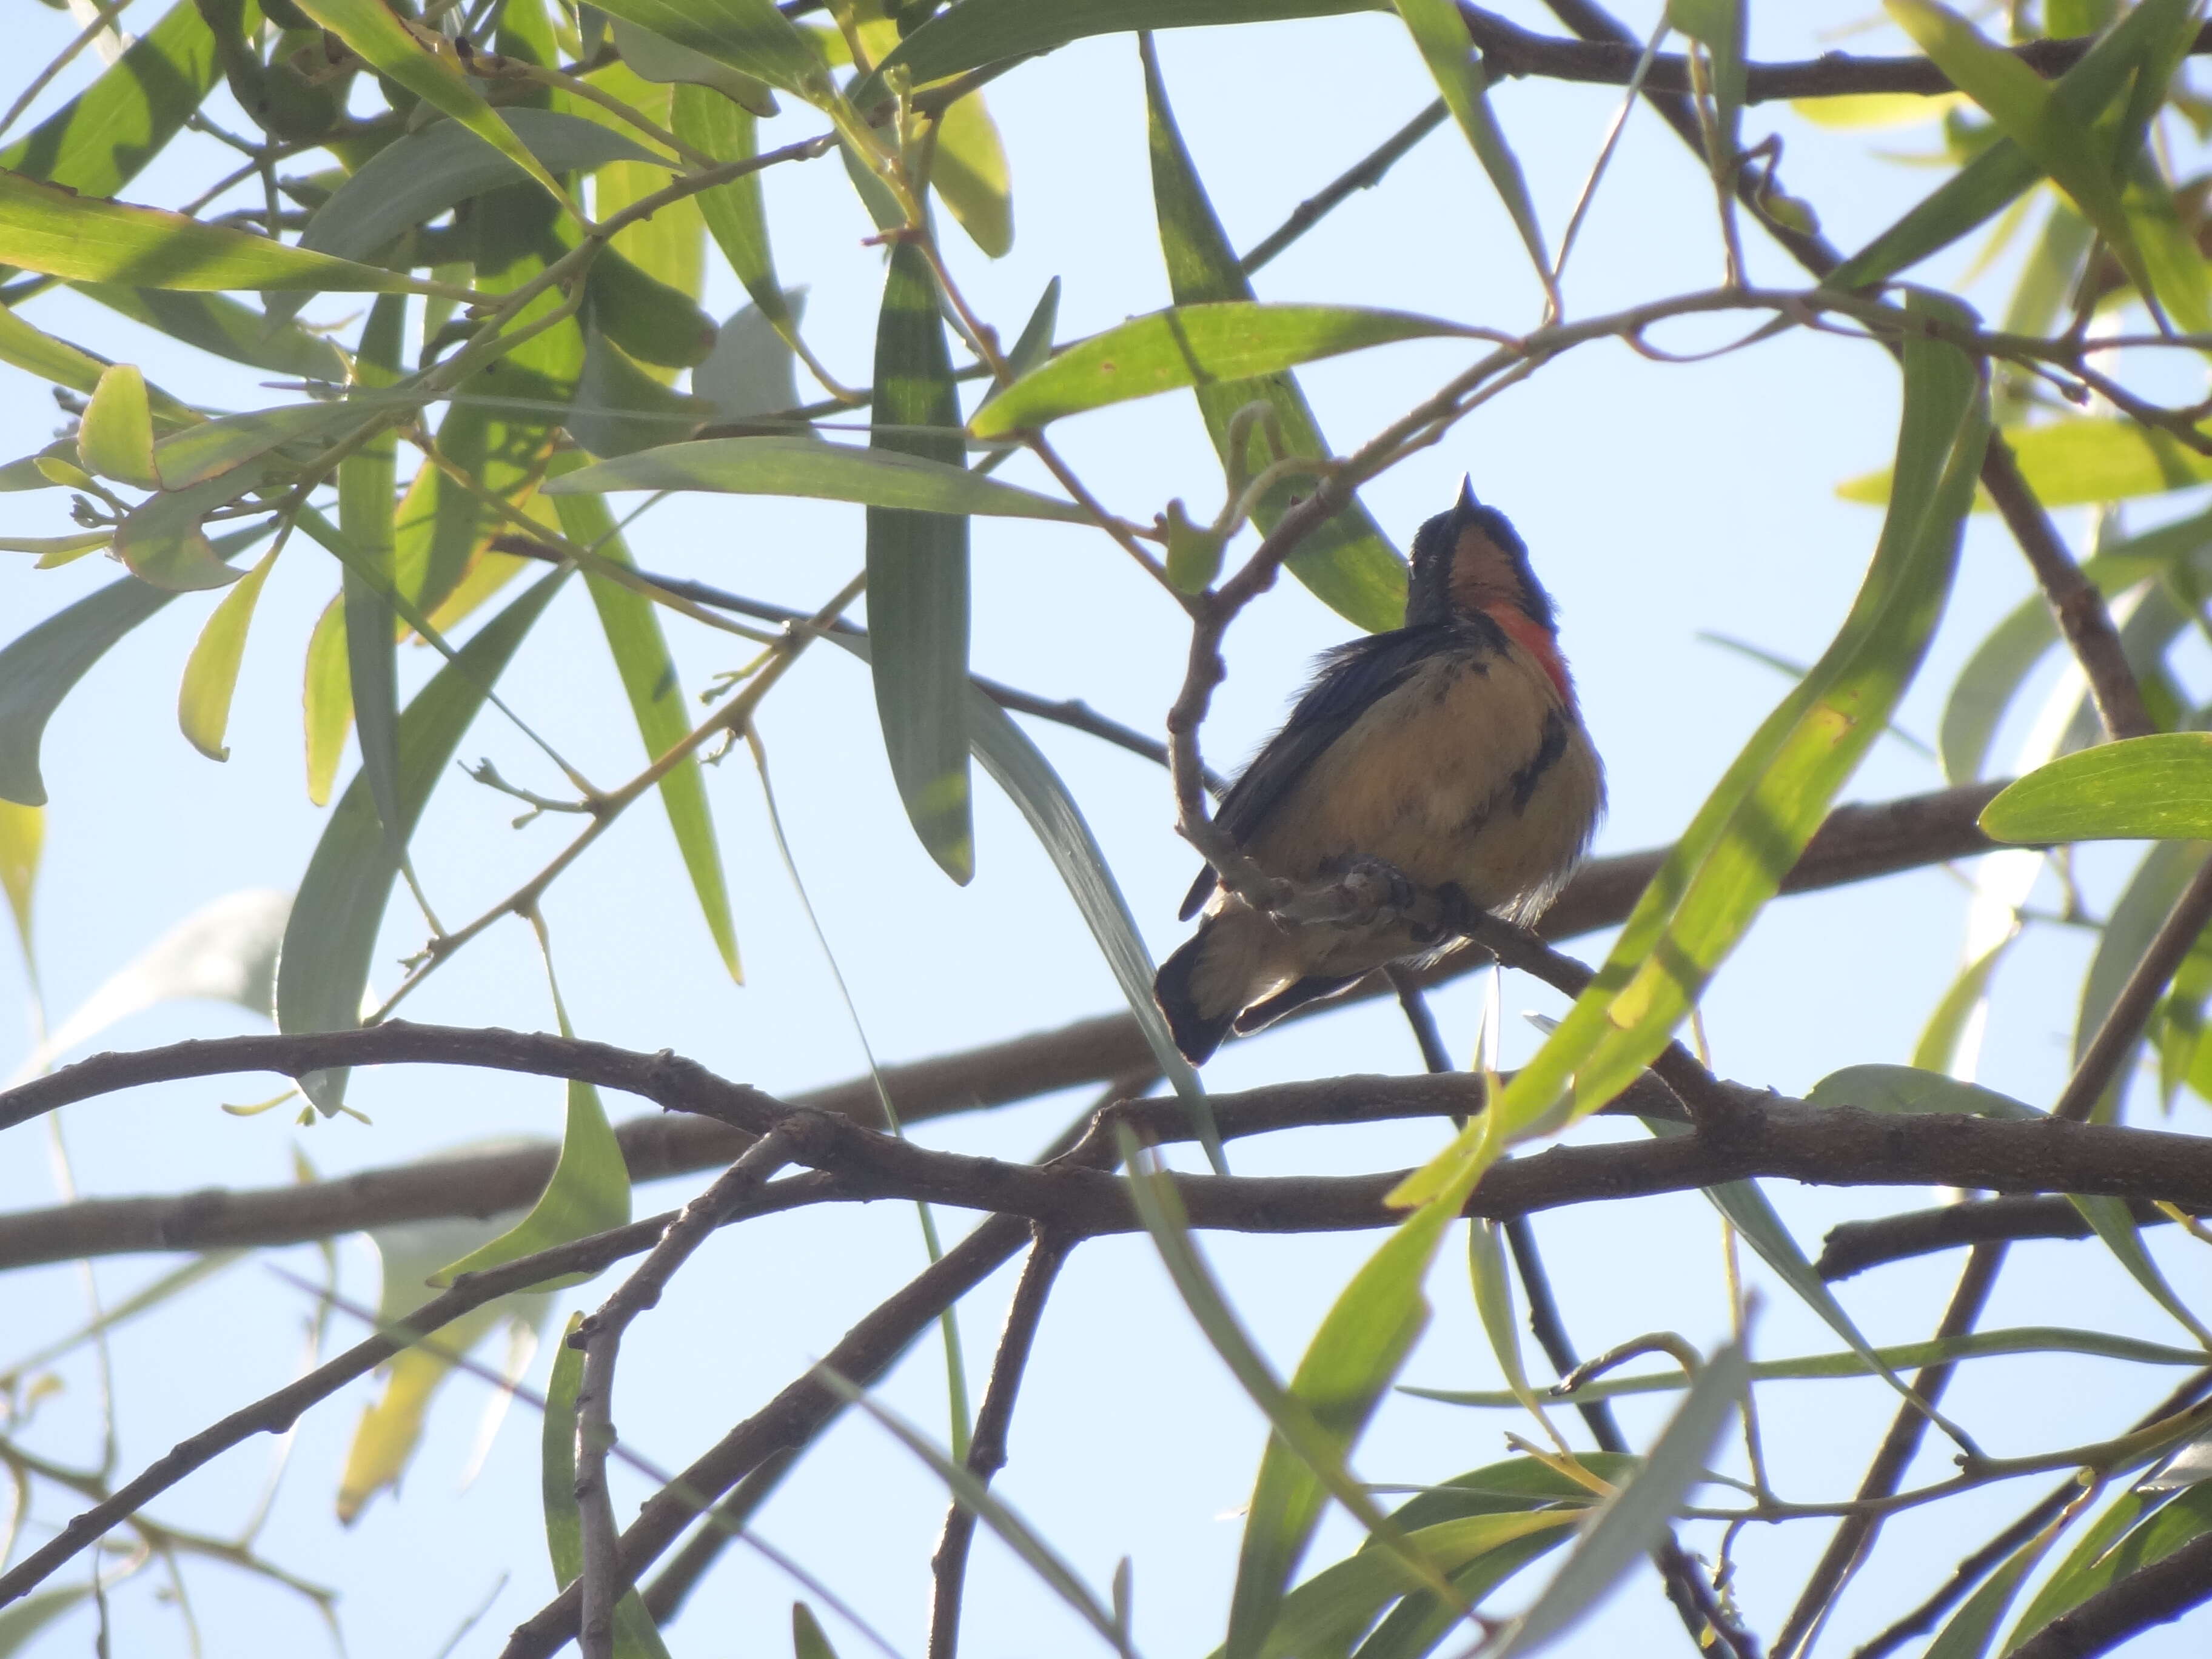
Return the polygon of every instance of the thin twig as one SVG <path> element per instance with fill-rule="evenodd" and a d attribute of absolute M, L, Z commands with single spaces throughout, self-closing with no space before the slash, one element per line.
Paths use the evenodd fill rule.
<path fill-rule="evenodd" d="M 1374 187 L 1400 160 L 1447 118 L 1448 108 L 1441 99 L 1431 103 L 1362 160 L 1308 199 L 1303 200 L 1279 227 L 1260 241 L 1238 261 L 1241 272 L 1248 276 L 1266 265 L 1355 192 Z"/>
<path fill-rule="evenodd" d="M 1011 1304 L 966 1460 L 967 1470 L 986 1487 L 1008 1459 L 1008 1433 L 1018 1394 L 1048 1297 L 1069 1246 L 1066 1241 L 1040 1226 Z M 939 1541 L 933 1558 L 933 1593 L 928 1659 L 955 1659 L 965 1575 L 976 1518 L 975 1512 L 957 1498 L 949 1504 Z"/>

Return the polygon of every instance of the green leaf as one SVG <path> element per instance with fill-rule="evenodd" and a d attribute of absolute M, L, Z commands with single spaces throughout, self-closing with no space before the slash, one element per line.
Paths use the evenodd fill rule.
<path fill-rule="evenodd" d="M 0 360 L 40 378 L 86 393 L 93 392 L 110 365 L 107 361 L 37 329 L 6 307 L 0 307 Z M 196 412 L 156 388 L 148 388 L 153 419 L 159 427 L 170 430 L 200 419 Z M 0 489 L 40 488 L 51 482 L 34 475 L 19 481 L 0 482 Z M 75 443 L 64 441 L 44 453 L 76 454 Z M 15 475 L 26 464 L 17 461 L 4 471 Z"/>
<path fill-rule="evenodd" d="M 1961 237 L 1998 213 L 2044 175 L 2037 165 L 2010 137 L 2001 137 L 1825 280 L 1836 289 L 1855 289 L 1902 270 Z M 2152 53 L 2159 52 L 2191 14 L 2196 0 L 2142 0 L 2050 88 L 2054 106 L 2075 125 L 2087 126 L 2112 104 Z"/>
<path fill-rule="evenodd" d="M 595 1086 L 572 1080 L 566 1085 L 566 1114 L 560 1153 L 550 1181 L 529 1213 L 503 1233 L 434 1273 L 430 1282 L 442 1285 L 461 1274 L 484 1270 L 597 1233 L 624 1225 L 631 1219 L 631 1191 L 626 1163 Z M 597 1273 L 581 1272 L 547 1279 L 531 1288 L 549 1291 L 589 1281 Z M 562 1016 L 562 1036 L 572 1036 Z"/>
<path fill-rule="evenodd" d="M 33 900 L 44 839 L 44 809 L 0 798 L 0 892 L 3 892 L 9 904 L 28 978 L 36 985 Z"/>
<path fill-rule="evenodd" d="M 657 760 L 687 736 L 690 724 L 683 690 L 653 602 L 612 580 L 586 572 L 586 585 L 631 707 L 648 760 Z M 661 779 L 659 796 L 711 936 L 732 980 L 743 980 L 727 888 L 700 765 L 696 756 L 686 758 Z M 561 497 L 557 504 L 563 534 L 612 563 L 635 568 L 633 560 L 601 498 L 582 495 Z"/>
<path fill-rule="evenodd" d="M 1898 1371 L 1983 1358 L 2064 1353 L 2157 1365 L 2197 1366 L 2205 1359 L 2203 1347 L 2181 1348 L 2097 1332 L 2056 1327 L 2027 1327 L 1970 1333 L 1956 1337 L 1881 1346 L 1875 1350 L 1875 1364 L 1856 1352 L 1846 1352 L 1753 1363 L 1748 1370 L 1752 1381 L 1853 1380 L 1879 1374 L 1882 1366 Z M 1571 1396 L 1577 1403 L 1681 1389 L 1690 1380 L 1678 1370 L 1646 1374 L 1610 1374 L 1587 1383 Z M 1401 1391 L 1441 1403 L 1493 1409 L 1519 1408 L 1522 1403 L 1512 1390 L 1443 1390 L 1407 1386 Z"/>
<path fill-rule="evenodd" d="M 179 687 L 178 716 L 183 734 L 201 753 L 216 761 L 226 761 L 229 751 L 223 740 L 245 643 L 261 590 L 281 549 L 273 549 L 226 593 L 209 617 L 187 660 Z"/>
<path fill-rule="evenodd" d="M 404 843 L 398 772 L 397 632 L 398 619 L 388 597 L 393 586 L 396 436 L 387 427 L 356 447 L 337 467 L 338 529 L 354 556 L 342 566 L 342 595 L 345 614 L 350 700 L 356 723 L 363 775 L 379 817 L 396 843 Z M 405 301 L 395 295 L 377 299 L 364 327 L 356 361 L 360 382 L 371 389 L 386 385 L 397 377 L 405 323 Z"/>
<path fill-rule="evenodd" d="M 958 1503 L 988 1525 L 1032 1572 L 1118 1651 L 1127 1655 L 1128 1647 L 1111 1613 L 1079 1575 L 1041 1535 L 963 1464 L 952 1459 L 904 1419 L 872 1398 L 863 1389 L 828 1366 L 818 1366 L 811 1375 L 847 1402 L 860 1407 L 938 1474 Z"/>
<path fill-rule="evenodd" d="M 1184 387 L 1255 379 L 1306 362 L 1407 340 L 1465 334 L 1458 325 L 1404 313 L 1321 305 L 1268 305 L 1237 301 L 1182 306 L 1140 317 L 1069 347 L 995 396 L 977 412 L 969 427 L 977 438 L 1004 437 L 1075 413 Z"/>
<path fill-rule="evenodd" d="M 357 1024 L 376 937 L 399 865 L 398 855 L 486 696 L 484 688 L 495 679 L 567 574 L 558 569 L 525 592 L 471 638 L 455 660 L 442 666 L 400 716 L 398 736 L 400 793 L 399 821 L 387 837 L 363 778 L 357 775 L 334 811 L 303 875 L 280 959 L 276 1005 L 279 1029 L 286 1033 L 352 1029 Z M 301 1079 L 303 1091 L 325 1113 L 334 1111 L 343 1100 L 344 1073 L 324 1071 Z"/>
<path fill-rule="evenodd" d="M 327 805 L 352 718 L 343 601 L 342 595 L 327 605 L 311 633 L 307 653 L 302 696 L 307 787 L 311 802 L 319 806 Z"/>
<path fill-rule="evenodd" d="M 1962 351 L 1923 337 L 1906 346 L 1898 488 L 1872 562 L 1851 610 L 1824 656 L 1771 714 L 1729 769 L 1643 895 L 1601 973 L 1492 1108 L 1508 1136 L 1527 1133 L 1571 1089 L 1577 1117 L 1611 1100 L 1657 1054 L 1789 870 L 1866 749 L 1876 740 L 1918 665 L 1950 588 L 1965 516 L 1988 434 L 1986 380 Z M 1473 1152 L 1458 1145 L 1418 1179 L 1415 1188 L 1446 1179 Z M 1914 293 L 1908 302 L 1917 312 L 1947 304 Z"/>
<path fill-rule="evenodd" d="M 958 516 L 975 514 L 1089 523 L 1082 508 L 946 465 L 890 450 L 832 444 L 806 435 L 702 440 L 672 445 L 587 467 L 547 484 L 547 495 L 631 490 L 708 490 L 738 494 L 801 496 Z"/>
<path fill-rule="evenodd" d="M 788 410 L 798 405 L 794 355 L 781 331 L 757 306 L 748 303 L 720 325 L 713 353 L 692 372 L 691 391 L 711 404 L 719 420 L 733 421 Z M 799 289 L 783 295 L 793 324 L 804 315 L 805 291 Z"/>
<path fill-rule="evenodd" d="M 1422 1583 L 1397 1558 L 1384 1551 L 1364 1549 L 1311 1577 L 1284 1597 L 1274 1624 L 1256 1651 L 1256 1659 L 1319 1659 L 1322 1655 L 1346 1654 L 1391 1602 L 1423 1591 Z M 1533 1509 L 1469 1516 L 1411 1531 L 1406 1540 L 1446 1574 L 1470 1607 L 1510 1574 L 1565 1540 L 1568 1529 L 1583 1517 L 1577 1509 Z"/>
<path fill-rule="evenodd" d="M 775 275 L 763 207 L 760 175 L 755 172 L 702 191 L 696 198 L 709 232 L 755 305 L 787 340 L 795 340 L 795 325 Z M 686 143 L 723 162 L 744 160 L 757 153 L 755 117 L 734 103 L 697 86 L 678 86 L 672 102 L 671 129 Z"/>
<path fill-rule="evenodd" d="M 219 73 L 215 39 L 195 0 L 179 0 L 87 88 L 23 137 L 0 151 L 0 168 L 67 187 L 89 198 L 112 196 L 173 138 L 216 83 Z"/>
<path fill-rule="evenodd" d="M 350 260 L 371 260 L 402 234 L 485 191 L 513 184 L 526 174 L 511 155 L 486 145 L 468 126 L 439 121 L 389 143 L 347 179 L 313 214 L 300 237 L 299 246 Z M 656 155 L 611 128 L 578 116 L 526 107 L 507 109 L 506 121 L 525 149 L 551 173 L 589 172 L 616 160 L 655 161 Z"/>
<path fill-rule="evenodd" d="M 356 391 L 346 398 L 287 404 L 206 421 L 164 439 L 153 447 L 153 463 L 163 488 L 177 491 L 199 484 L 292 442 L 322 444 L 335 441 L 376 422 L 389 422 L 395 409 L 412 404 L 414 397 Z M 379 302 L 401 303 L 398 296 L 383 296 Z M 242 491 L 247 486 L 234 482 L 233 489 Z"/>
<path fill-rule="evenodd" d="M 994 258 L 1003 258 L 1012 247 L 1014 233 L 1009 170 L 1000 134 L 979 92 L 955 101 L 938 119 L 929 180 L 959 226 L 984 253 Z"/>
<path fill-rule="evenodd" d="M 793 1601 L 792 1616 L 794 1659 L 838 1659 L 810 1607 L 802 1601 Z"/>
<path fill-rule="evenodd" d="M 255 289 L 268 290 L 428 292 L 434 287 L 405 275 L 307 251 L 259 235 L 191 220 L 174 212 L 88 198 L 16 174 L 0 172 L 0 262 L 72 281 L 188 291 Z"/>
<path fill-rule="evenodd" d="M 714 89 L 763 119 L 777 114 L 779 107 L 772 92 L 759 80 L 670 40 L 624 18 L 612 18 L 612 38 L 624 64 L 643 80 L 663 83 L 690 83 Z"/>
<path fill-rule="evenodd" d="M 2212 1486 L 2199 1484 L 2167 1500 L 2164 1493 L 2124 1492 L 2076 1545 L 2024 1611 L 2003 1650 L 2008 1652 L 2031 1635 L 2096 1594 L 2150 1565 L 2212 1528 Z"/>
<path fill-rule="evenodd" d="M 955 882 L 965 884 L 974 873 L 973 827 L 968 763 L 969 525 L 964 517 L 874 507 L 866 514 L 866 561 L 871 658 L 877 708 L 893 776 L 915 833 L 938 864 Z M 876 336 L 871 455 L 916 459 L 951 476 L 965 469 L 958 404 L 934 278 L 921 248 L 903 241 L 893 246 Z"/>
<path fill-rule="evenodd" d="M 1444 1232 L 1457 1216 L 1440 1205 L 1430 1205 L 1398 1227 L 1340 1293 L 1313 1338 L 1290 1384 L 1290 1397 L 1310 1412 L 1337 1466 L 1346 1460 L 1427 1322 L 1430 1311 L 1422 1287 Z M 1276 1625 L 1285 1592 L 1318 1523 L 1327 1495 L 1321 1477 L 1284 1438 L 1268 1437 L 1249 1510 L 1231 1603 L 1225 1650 L 1229 1659 L 1254 1659 Z M 1410 1581 L 1400 1588 L 1417 1588 L 1426 1580 L 1395 1563 Z M 1436 1562 L 1431 1571 L 1449 1571 L 1455 1563 Z"/>
<path fill-rule="evenodd" d="M 1971 1072 L 1972 1052 L 1966 1048 L 1970 1035 L 1978 1042 L 1977 1018 L 1985 1014 L 1991 977 L 2018 935 L 2014 932 L 1963 965 L 1926 1020 L 1914 1049 L 1910 1064 L 1923 1071 L 1948 1076 Z"/>
<path fill-rule="evenodd" d="M 584 356 L 565 424 L 577 442 L 593 455 L 609 458 L 660 451 L 698 429 L 715 412 L 707 401 L 672 391 L 657 381 L 594 326 L 586 331 Z"/>
<path fill-rule="evenodd" d="M 174 592 L 127 577 L 93 592 L 23 632 L 0 651 L 0 799 L 31 806 L 43 805 L 48 798 L 38 763 L 43 733 L 52 714 L 82 676 L 113 645 L 175 597 Z"/>
<path fill-rule="evenodd" d="M 1843 1068 L 1820 1079 L 1805 1097 L 1809 1103 L 1820 1106 L 1841 1106 L 1892 1115 L 1960 1113 L 2006 1121 L 2028 1121 L 2045 1115 L 2009 1097 L 1933 1071 L 1909 1066 L 1863 1064 Z"/>
<path fill-rule="evenodd" d="M 714 348 L 716 325 L 686 294 L 642 270 L 614 249 L 607 249 L 594 259 L 586 277 L 589 323 L 634 358 L 665 368 L 691 368 L 702 361 Z"/>
<path fill-rule="evenodd" d="M 92 1592 L 89 1584 L 78 1584 L 34 1592 L 0 1612 L 0 1659 L 20 1653 L 46 1627 L 88 1599 Z"/>
<path fill-rule="evenodd" d="M 80 459 L 88 471 L 143 489 L 157 488 L 152 422 L 146 385 L 137 368 L 118 363 L 104 371 L 80 423 L 77 443 Z"/>
<path fill-rule="evenodd" d="M 1746 21 L 1742 0 L 1668 0 L 1667 16 L 1672 26 L 1707 47 L 1712 75 L 1712 93 L 1722 154 L 1708 160 L 1716 169 L 1732 167 L 1737 151 L 1741 111 L 1746 96 L 1745 38 Z"/>
<path fill-rule="evenodd" d="M 261 311 L 221 295 L 170 292 L 98 283 L 80 283 L 77 289 L 113 311 L 198 349 L 274 374 L 303 379 L 342 381 L 347 374 L 344 357 L 329 341 L 291 322 L 279 322 Z"/>
<path fill-rule="evenodd" d="M 380 73 L 439 110 L 520 167 L 568 212 L 576 212 L 562 185 L 477 90 L 458 64 L 431 48 L 424 39 L 410 32 L 383 0 L 295 0 L 302 11 L 336 35 Z"/>
<path fill-rule="evenodd" d="M 1149 46 L 1143 51 L 1148 104 L 1148 130 L 1155 210 L 1173 300 L 1178 307 L 1254 298 L 1181 137 Z M 1307 536 L 1286 562 L 1291 574 L 1339 614 L 1370 632 L 1397 628 L 1403 621 L 1407 578 L 1405 564 L 1357 501 Z M 1320 458 L 1328 448 L 1293 377 L 1285 373 L 1249 380 L 1199 386 L 1194 392 L 1213 445 L 1227 465 L 1230 424 L 1239 410 L 1257 400 L 1267 403 L 1288 453 Z M 1301 492 L 1287 480 L 1255 503 L 1252 519 L 1263 535 L 1274 526 Z M 1255 431 L 1231 470 L 1249 477 L 1273 459 L 1262 434 Z M 969 9 L 975 0 L 963 0 L 963 5 L 910 36 L 902 52 Z M 1054 19 L 1071 20 L 1086 14 L 1083 4 L 1057 3 L 1046 9 Z M 1174 9 L 1188 13 L 1206 9 L 1178 3 Z"/>
<path fill-rule="evenodd" d="M 2007 786 L 1985 808 L 1979 821 L 1984 831 L 2000 842 L 2030 844 L 2114 839 L 2212 839 L 2212 732 L 2157 733 L 2106 744 L 2052 762 Z"/>
<path fill-rule="evenodd" d="M 1657 1540 L 1684 1498 L 1704 1476 L 1707 1459 L 1748 1388 L 1747 1362 L 1740 1346 L 1731 1344 L 1713 1355 L 1634 1477 L 1597 1507 L 1561 1568 L 1495 1650 L 1497 1659 L 1535 1649 L 1567 1631 L 1588 1613 L 1627 1568 Z"/>
<path fill-rule="evenodd" d="M 1374 0 L 961 0 L 911 33 L 879 65 L 871 88 L 891 68 L 903 65 L 917 86 L 990 64 L 1051 51 L 1078 40 L 1110 33 L 1215 25 L 1231 25 L 1332 15 L 1374 9 Z M 854 92 L 855 102 L 869 101 L 868 88 Z"/>
<path fill-rule="evenodd" d="M 140 580 L 172 591 L 194 591 L 222 586 L 238 580 L 242 573 L 222 561 L 200 526 L 206 514 L 228 503 L 249 485 L 226 475 L 179 491 L 163 490 L 143 499 L 117 526 L 112 550 Z"/>
<path fill-rule="evenodd" d="M 610 0 L 599 8 L 612 18 L 639 25 L 675 45 L 721 64 L 730 69 L 822 106 L 839 101 L 823 61 L 806 35 L 779 11 L 770 0 Z"/>
<path fill-rule="evenodd" d="M 1982 1585 L 1958 1608 L 1926 1650 L 1923 1659 L 1984 1659 L 2004 1615 L 2027 1577 L 2034 1570 L 2056 1535 L 2047 1528 L 2039 1531 L 2011 1553 Z"/>
<path fill-rule="evenodd" d="M 1031 314 L 1006 356 L 1009 374 L 1015 384 L 1048 359 L 1053 350 L 1062 280 L 1056 275 L 1048 282 Z"/>
<path fill-rule="evenodd" d="M 1395 0 L 1396 7 L 1447 105 L 1505 207 L 1547 292 L 1551 289 L 1551 264 L 1540 221 L 1522 170 L 1486 99 L 1490 78 L 1481 59 L 1474 52 L 1466 24 L 1451 0 Z"/>

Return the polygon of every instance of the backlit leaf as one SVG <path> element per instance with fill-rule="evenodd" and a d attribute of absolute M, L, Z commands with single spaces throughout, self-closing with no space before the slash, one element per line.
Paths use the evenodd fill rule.
<path fill-rule="evenodd" d="M 223 741 L 243 650 L 260 592 L 280 550 L 273 550 L 225 593 L 210 616 L 186 662 L 179 692 L 179 721 L 185 736 L 201 753 L 216 761 L 226 761 L 229 751 Z"/>
<path fill-rule="evenodd" d="M 2124 739 L 2062 757 L 2008 786 L 1984 810 L 1979 821 L 1985 832 L 2000 841 L 2029 845 L 2103 839 L 2212 839 L 2212 732 L 2172 732 Z"/>

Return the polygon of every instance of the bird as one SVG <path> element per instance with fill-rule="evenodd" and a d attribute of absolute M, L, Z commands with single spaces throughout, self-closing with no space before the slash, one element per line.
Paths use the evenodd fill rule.
<path fill-rule="evenodd" d="M 1559 646 L 1555 610 L 1510 522 L 1463 482 L 1455 506 L 1423 524 L 1414 539 L 1405 624 L 1328 650 L 1290 715 L 1222 797 L 1213 822 L 1268 876 L 1304 884 L 1379 872 L 1395 894 L 1425 888 L 1526 926 L 1541 915 L 1587 852 L 1605 806 L 1604 774 Z M 1302 926 L 1262 913 L 1223 885 L 1209 864 L 1189 890 L 1180 918 L 1205 911 L 1196 933 L 1158 968 L 1153 992 L 1179 1050 L 1194 1065 L 1208 1060 L 1231 1031 L 1248 1034 L 1391 963 L 1439 951 L 1449 939 L 1387 908 L 1367 926 Z"/>

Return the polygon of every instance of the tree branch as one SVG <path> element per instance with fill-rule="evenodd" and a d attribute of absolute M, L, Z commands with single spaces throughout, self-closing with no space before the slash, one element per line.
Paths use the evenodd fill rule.
<path fill-rule="evenodd" d="M 985 1486 L 1007 1462 L 1009 1429 L 1018 1395 L 1049 1294 L 1068 1249 L 1067 1242 L 1040 1227 L 1009 1308 L 987 1390 L 976 1421 L 965 1467 Z M 976 1519 L 975 1512 L 956 1498 L 949 1504 L 940 1540 L 933 1559 L 933 1590 L 928 1659 L 955 1659 L 965 1576 Z"/>
<path fill-rule="evenodd" d="M 1823 1279 L 1832 1283 L 1877 1266 L 1984 1242 L 2036 1239 L 2087 1239 L 2094 1231 L 2075 1206 L 2063 1198 L 2014 1196 L 1960 1202 L 1867 1220 L 1840 1223 L 1828 1231 L 1815 1268 Z M 2131 1204 L 2130 1215 L 2138 1226 L 2166 1224 L 2172 1218 L 2149 1203 Z"/>
<path fill-rule="evenodd" d="M 1502 16 L 1463 2 L 1459 8 L 1470 35 L 1484 54 L 1491 74 L 1626 87 L 1631 80 L 1642 46 L 1612 39 L 1571 40 L 1522 29 Z M 1923 57 L 1871 57 L 1829 52 L 1817 59 L 1746 64 L 1746 103 L 1881 94 L 1942 94 L 1955 88 L 1933 62 Z M 2010 48 L 2011 53 L 2045 78 L 2056 77 L 2081 60 L 2094 37 L 2036 40 Z M 1656 92 L 1683 96 L 1692 88 L 1687 60 L 1678 54 L 1655 56 L 1646 82 Z M 2191 54 L 2212 53 L 2212 25 L 2205 27 L 2191 47 Z"/>
<path fill-rule="evenodd" d="M 2167 1622 L 2212 1598 L 2212 1534 L 2202 1535 L 2151 1565 L 2116 1582 L 2052 1621 L 2013 1650 L 2012 1659 L 2087 1659 L 2111 1650 L 2154 1624 Z"/>

